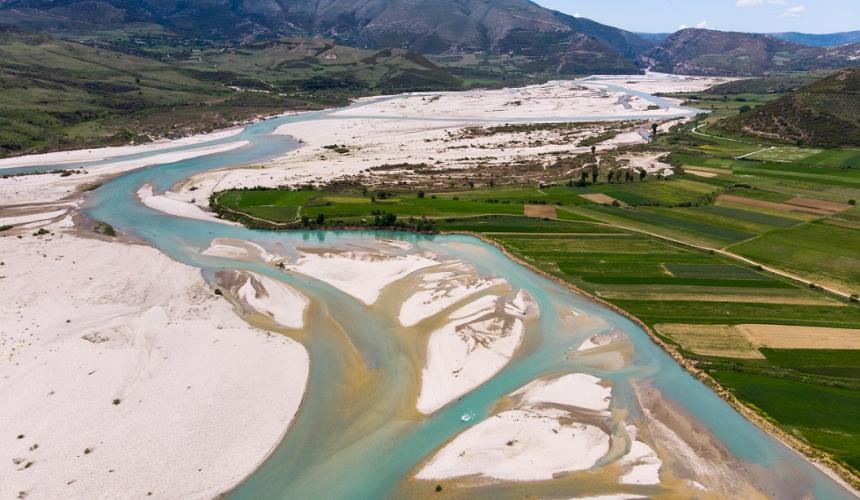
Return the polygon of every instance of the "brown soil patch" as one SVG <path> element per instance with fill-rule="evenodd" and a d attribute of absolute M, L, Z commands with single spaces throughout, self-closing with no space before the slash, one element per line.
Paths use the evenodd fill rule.
<path fill-rule="evenodd" d="M 524 215 L 528 217 L 547 218 L 557 218 L 556 207 L 552 205 L 535 205 L 525 204 L 524 207 Z"/>
<path fill-rule="evenodd" d="M 594 193 L 590 194 L 580 194 L 579 196 L 587 200 L 591 201 L 595 203 L 606 205 L 611 205 L 616 202 L 622 206 L 628 206 L 624 203 L 619 201 L 612 197 L 605 194 L 599 193 Z"/>
<path fill-rule="evenodd" d="M 860 349 L 860 329 L 848 329 L 820 327 L 749 324 L 745 324 L 735 327 L 741 332 L 755 345 L 764 347 L 790 349 Z"/>
<path fill-rule="evenodd" d="M 732 173 L 731 169 L 725 168 L 710 167 L 698 166 L 685 166 L 683 167 L 685 171 L 690 170 L 694 170 L 704 172 L 708 172 L 720 175 L 721 174 L 730 174 Z"/>
<path fill-rule="evenodd" d="M 721 195 L 718 200 L 728 202 L 739 204 L 782 212 L 799 212 L 825 216 L 834 212 L 817 208 L 792 205 L 785 203 L 780 203 L 754 199 L 731 195 Z"/>
<path fill-rule="evenodd" d="M 736 327 L 729 325 L 702 325 L 680 324 L 657 324 L 654 329 L 660 334 L 670 338 L 680 344 L 683 348 L 698 354 L 712 356 L 745 359 L 764 359 L 764 357 L 755 347 Z"/>
<path fill-rule="evenodd" d="M 828 211 L 834 213 L 843 211 L 852 207 L 848 204 L 844 204 L 828 201 L 815 199 L 800 197 L 796 197 L 784 202 L 790 205 L 794 205 L 804 207 Z"/>
<path fill-rule="evenodd" d="M 761 360 L 762 356 L 757 349 L 761 347 L 780 349 L 860 349 L 860 329 L 846 329 L 822 327 L 755 324 L 728 325 L 660 324 L 654 326 L 657 332 L 677 342 L 687 349 L 698 354 L 704 355 Z"/>
<path fill-rule="evenodd" d="M 684 172 L 700 177 L 707 178 L 711 178 L 715 177 L 720 174 L 712 172 L 698 169 L 684 168 Z"/>

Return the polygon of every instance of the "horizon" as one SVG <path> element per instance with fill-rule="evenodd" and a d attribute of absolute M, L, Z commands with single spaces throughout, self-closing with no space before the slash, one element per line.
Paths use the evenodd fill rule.
<path fill-rule="evenodd" d="M 826 34 L 843 32 L 860 31 L 860 5 L 854 0 L 647 0 L 633 2 L 624 1 L 624 8 L 619 9 L 618 2 L 606 2 L 591 0 L 534 0 L 538 5 L 571 15 L 590 19 L 600 23 L 638 33 L 672 33 L 685 28 L 695 28 L 752 33 L 771 33 L 798 32 L 812 34 Z M 849 11 L 854 11 L 856 16 L 844 15 Z"/>

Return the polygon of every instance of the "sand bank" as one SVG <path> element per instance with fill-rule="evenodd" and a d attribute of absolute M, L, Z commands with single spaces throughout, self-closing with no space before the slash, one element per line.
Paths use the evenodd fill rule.
<path fill-rule="evenodd" d="M 446 479 L 476 475 L 502 480 L 519 481 L 548 480 L 560 473 L 590 469 L 610 450 L 610 436 L 596 425 L 577 421 L 567 409 L 608 410 L 610 388 L 600 385 L 600 379 L 584 374 L 570 374 L 556 379 L 535 381 L 510 395 L 520 401 L 515 408 L 490 417 L 457 436 L 431 459 L 417 474 L 417 479 Z"/>
<path fill-rule="evenodd" d="M 194 135 L 182 139 L 158 141 L 146 144 L 64 151 L 2 159 L 0 159 L 0 169 L 27 166 L 55 165 L 70 163 L 79 163 L 105 160 L 127 155 L 145 153 L 171 148 L 189 146 L 228 138 L 240 134 L 245 128 L 237 127 L 211 133 Z"/>
<path fill-rule="evenodd" d="M 174 152 L 163 153 L 139 159 L 120 161 L 66 176 L 54 174 L 29 175 L 4 178 L 0 178 L 0 200 L 6 205 L 48 203 L 80 195 L 81 191 L 87 187 L 96 185 L 111 177 L 121 173 L 152 165 L 165 164 L 227 151 L 247 145 L 248 141 L 237 141 L 228 143 Z"/>
<path fill-rule="evenodd" d="M 560 410 L 546 409 L 541 411 L 517 410 L 507 411 L 489 418 L 459 435 L 439 452 L 417 475 L 417 479 L 446 479 L 475 475 L 503 480 L 515 481 L 550 480 L 555 474 L 591 468 L 609 450 L 609 436 L 596 426 L 567 421 L 568 413 Z"/>
<path fill-rule="evenodd" d="M 163 195 L 155 195 L 153 186 L 149 183 L 140 188 L 137 192 L 138 197 L 145 206 L 161 212 L 179 217 L 216 222 L 231 225 L 240 225 L 234 222 L 224 220 L 219 218 L 212 212 L 205 211 L 195 204 L 185 202 L 167 197 Z"/>
<path fill-rule="evenodd" d="M 657 118 L 679 111 L 664 109 L 649 109 L 651 103 L 638 96 L 625 97 L 625 93 L 615 90 L 609 90 L 600 85 L 602 81 L 594 83 L 587 81 L 556 81 L 524 87 L 493 90 L 482 89 L 469 91 L 422 93 L 413 94 L 394 100 L 377 100 L 366 105 L 335 112 L 333 116 L 348 117 L 425 118 L 429 116 L 468 120 L 477 117 L 502 121 L 507 120 L 536 120 L 552 119 L 622 116 L 637 113 Z"/>
<path fill-rule="evenodd" d="M 418 270 L 438 264 L 437 261 L 416 255 L 383 255 L 358 251 L 347 251 L 345 252 L 303 252 L 295 263 L 282 265 L 284 269 L 309 276 L 326 283 L 361 301 L 367 305 L 373 305 L 384 288 Z"/>
<path fill-rule="evenodd" d="M 486 290 L 494 286 L 504 284 L 505 280 L 497 279 L 487 279 L 478 277 L 476 271 L 468 265 L 458 262 L 423 274 L 414 291 L 402 304 L 399 315 L 400 324 L 407 327 L 413 326 L 425 319 L 434 316 L 455 304 L 473 295 Z"/>
<path fill-rule="evenodd" d="M 392 165 L 421 165 L 426 173 L 436 171 L 441 180 L 448 169 L 480 170 L 525 162 L 536 162 L 547 165 L 567 156 L 588 151 L 591 145 L 577 146 L 582 140 L 604 133 L 608 124 L 583 124 L 573 132 L 534 127 L 524 130 L 494 131 L 488 134 L 463 134 L 470 127 L 490 127 L 521 122 L 552 122 L 609 118 L 614 120 L 639 119 L 662 121 L 679 112 L 675 107 L 653 109 L 651 103 L 638 96 L 625 97 L 622 92 L 606 90 L 602 80 L 591 82 L 561 81 L 521 88 L 408 95 L 389 100 L 368 100 L 366 105 L 334 112 L 329 118 L 281 125 L 275 133 L 289 135 L 301 141 L 302 147 L 264 165 L 202 173 L 176 187 L 178 193 L 203 205 L 213 191 L 254 186 L 270 187 L 328 182 L 335 179 L 361 177 L 370 184 L 394 177 L 408 183 L 410 176 Z M 620 82 L 607 80 L 610 84 L 627 85 L 627 81 L 658 80 L 661 89 L 685 90 L 695 83 L 696 88 L 705 88 L 713 79 L 674 79 L 639 76 L 630 76 Z M 601 150 L 646 142 L 636 123 L 630 123 L 613 138 L 597 145 Z M 325 146 L 340 145 L 343 153 Z"/>
<path fill-rule="evenodd" d="M 250 262 L 256 262 L 269 263 L 275 261 L 278 257 L 268 251 L 258 244 L 248 241 L 229 238 L 215 238 L 207 249 L 202 252 L 203 255 L 215 257 L 219 257 Z"/>
<path fill-rule="evenodd" d="M 511 395 L 520 398 L 522 405 L 533 405 L 543 403 L 573 406 L 595 412 L 605 416 L 609 416 L 609 407 L 611 400 L 611 387 L 602 383 L 601 379 L 588 374 L 580 373 L 575 373 L 549 380 L 543 379 L 535 380 Z"/>
<path fill-rule="evenodd" d="M 169 498 L 211 498 L 249 474 L 279 440 L 298 409 L 308 377 L 309 359 L 303 347 L 283 336 L 267 334 L 238 319 L 228 301 L 213 294 L 197 270 L 175 262 L 151 248 L 77 237 L 53 224 L 49 236 L 16 238 L 10 231 L 0 238 L 0 382 L 0 428 L 5 429 L 0 441 L 0 497 L 63 498 L 117 498 L 140 497 Z"/>
<path fill-rule="evenodd" d="M 523 294 L 520 300 L 524 301 L 522 310 L 515 306 L 510 308 L 511 300 L 501 296 L 487 295 L 452 313 L 447 324 L 431 334 L 428 342 L 426 363 L 422 373 L 421 388 L 416 407 L 421 413 L 430 414 L 462 395 L 484 383 L 506 366 L 522 342 L 525 331 L 524 322 L 530 309 L 524 303 L 532 301 Z"/>
<path fill-rule="evenodd" d="M 237 290 L 236 297 L 250 309 L 266 316 L 282 327 L 290 329 L 301 329 L 304 325 L 304 316 L 310 302 L 305 296 L 287 284 L 256 273 L 242 273 L 245 281 Z"/>

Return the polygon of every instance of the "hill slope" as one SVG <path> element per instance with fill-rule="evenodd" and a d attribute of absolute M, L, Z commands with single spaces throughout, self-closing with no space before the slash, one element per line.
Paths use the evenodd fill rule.
<path fill-rule="evenodd" d="M 718 123 L 719 128 L 731 131 L 754 135 L 773 140 L 822 147 L 860 146 L 860 67 L 838 71 L 830 76 L 765 105 L 738 116 L 726 119 Z"/>
<path fill-rule="evenodd" d="M 698 29 L 685 29 L 675 33 L 658 46 L 644 53 L 640 59 L 642 64 L 656 71 L 680 74 L 728 76 L 748 75 L 753 76 L 773 72 L 804 71 L 848 66 L 853 62 L 844 54 L 838 50 L 810 47 L 784 41 L 768 35 L 726 32 Z"/>
<path fill-rule="evenodd" d="M 184 59 L 171 58 L 169 63 L 50 38 L 46 36 L 0 28 L 0 157 L 30 152 L 146 141 L 156 137 L 176 136 L 224 127 L 236 121 L 279 112 L 345 104 L 351 96 L 408 90 L 460 88 L 460 81 L 421 56 L 403 49 L 371 51 L 340 46 L 321 39 L 271 42 L 229 50 L 194 51 Z"/>
<path fill-rule="evenodd" d="M 586 67 L 591 72 L 621 73 L 638 71 L 632 61 L 637 55 L 654 45 L 629 32 L 549 10 L 526 0 L 243 0 L 72 0 L 0 0 L 0 23 L 30 30 L 64 34 L 103 34 L 107 32 L 163 32 L 210 41 L 250 41 L 300 35 L 330 37 L 348 45 L 370 48 L 402 47 L 428 54 L 489 51 L 499 53 L 530 54 L 535 58 L 546 58 L 543 70 L 570 61 L 573 68 Z"/>

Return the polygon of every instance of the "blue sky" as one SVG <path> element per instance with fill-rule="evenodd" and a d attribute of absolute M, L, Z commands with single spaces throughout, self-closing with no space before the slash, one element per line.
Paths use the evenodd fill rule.
<path fill-rule="evenodd" d="M 633 31 L 656 32 L 672 32 L 682 27 L 702 27 L 721 30 L 755 32 L 769 32 L 798 31 L 810 33 L 825 33 L 860 30 L 860 0 L 534 0 L 539 4 L 555 10 L 592 19 L 599 22 Z"/>

